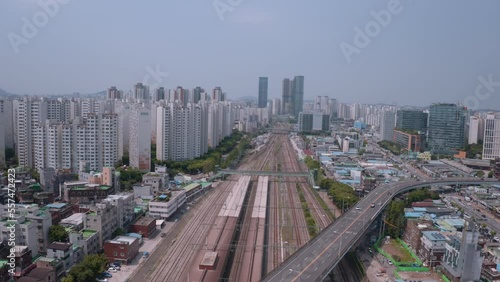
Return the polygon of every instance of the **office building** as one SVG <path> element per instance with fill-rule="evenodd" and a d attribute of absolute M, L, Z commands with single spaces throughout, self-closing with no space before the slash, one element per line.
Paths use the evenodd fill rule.
<path fill-rule="evenodd" d="M 391 111 L 385 111 L 381 113 L 380 124 L 380 137 L 381 141 L 393 141 L 394 131 L 395 124 L 396 120 L 395 112 Z"/>
<path fill-rule="evenodd" d="M 314 112 L 301 112 L 298 119 L 299 131 L 302 132 L 325 131 L 328 131 L 329 129 L 330 116 L 321 112 L 316 111 Z"/>
<path fill-rule="evenodd" d="M 396 129 L 394 132 L 393 142 L 401 146 L 402 149 L 409 151 L 418 152 L 422 151 L 425 147 L 425 134 L 421 134 L 417 132 L 411 132 L 407 130 L 405 131 Z"/>
<path fill-rule="evenodd" d="M 258 97 L 258 106 L 259 108 L 263 108 L 267 107 L 268 91 L 268 78 L 266 77 L 259 77 Z"/>
<path fill-rule="evenodd" d="M 282 114 L 284 114 L 289 115 L 293 113 L 293 99 L 292 88 L 293 90 L 292 81 L 287 78 L 283 80 L 282 89 Z"/>
<path fill-rule="evenodd" d="M 397 110 L 396 128 L 402 130 L 408 130 L 420 132 L 425 134 L 427 133 L 428 113 L 418 110 Z"/>
<path fill-rule="evenodd" d="M 298 118 L 299 113 L 303 111 L 304 83 L 304 76 L 296 76 L 293 80 L 292 88 L 293 102 L 294 111 L 293 113 L 296 118 Z"/>
<path fill-rule="evenodd" d="M 453 155 L 459 150 L 465 148 L 466 136 L 466 122 L 468 119 L 468 113 L 466 108 L 462 106 L 454 104 L 434 104 L 430 106 L 429 115 L 428 140 L 428 146 L 432 154 Z"/>

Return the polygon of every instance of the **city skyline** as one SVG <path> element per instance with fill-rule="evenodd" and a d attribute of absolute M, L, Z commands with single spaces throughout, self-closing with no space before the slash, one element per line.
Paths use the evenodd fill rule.
<path fill-rule="evenodd" d="M 499 20 L 494 13 L 500 6 L 496 1 L 484 1 L 481 6 L 473 3 L 444 1 L 437 3 L 400 1 L 400 12 L 392 14 L 389 22 L 361 48 L 355 41 L 357 27 L 362 30 L 376 19 L 375 14 L 387 9 L 389 1 L 379 1 L 372 3 L 324 3 L 312 5 L 296 1 L 286 2 L 287 8 L 282 9 L 285 2 L 269 3 L 262 1 L 242 2 L 220 18 L 212 3 L 152 3 L 147 5 L 129 2 L 119 3 L 124 19 L 139 14 L 147 15 L 143 21 L 117 21 L 109 24 L 109 14 L 115 9 L 118 2 L 100 3 L 99 9 L 95 10 L 95 2 L 78 3 L 71 1 L 59 7 L 59 11 L 24 44 L 20 44 L 15 53 L 9 34 L 22 35 L 25 17 L 30 22 L 36 13 L 44 10 L 33 0 L 3 2 L 0 14 L 6 23 L 0 27 L 0 33 L 6 35 L 0 42 L 0 57 L 3 67 L 0 71 L 0 88 L 14 94 L 36 94 L 94 93 L 107 89 L 111 84 L 125 90 L 132 89 L 134 84 L 146 80 L 151 89 L 156 85 L 168 88 L 184 85 L 190 88 L 200 84 L 209 87 L 221 85 L 230 97 L 256 96 L 255 80 L 260 76 L 270 77 L 268 98 L 280 97 L 282 79 L 301 74 L 309 80 L 304 90 L 304 101 L 320 95 L 327 95 L 341 101 L 426 106 L 434 102 L 464 102 L 484 80 L 494 81 L 490 97 L 479 101 L 479 109 L 500 104 L 500 98 L 494 91 L 500 79 L 500 57 L 496 55 L 500 40 L 491 27 L 498 26 Z M 355 47 L 357 51 L 346 57 L 346 51 L 340 47 L 343 43 Z M 182 17 L 188 14 L 198 19 L 192 23 L 182 22 Z M 157 79 L 151 73 L 156 71 L 170 76 Z M 175 11 L 168 17 L 164 17 L 165 11 Z M 216 37 L 219 44 L 209 44 Z"/>

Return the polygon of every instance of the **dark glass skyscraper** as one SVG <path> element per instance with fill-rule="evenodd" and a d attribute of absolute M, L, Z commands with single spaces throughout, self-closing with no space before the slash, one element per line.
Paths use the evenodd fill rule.
<path fill-rule="evenodd" d="M 258 103 L 258 107 L 260 108 L 264 108 L 267 106 L 268 92 L 268 78 L 266 77 L 259 77 L 259 84 Z"/>
<path fill-rule="evenodd" d="M 465 147 L 465 140 L 466 134 L 465 130 L 466 126 L 466 122 L 468 119 L 468 113 L 465 107 L 454 104 L 446 104 L 434 104 L 430 106 L 429 115 L 428 140 L 428 146 L 433 154 L 438 154 L 451 155 L 456 153 L 456 151 Z"/>
<path fill-rule="evenodd" d="M 294 111 L 293 113 L 295 117 L 298 117 L 299 113 L 302 112 L 303 108 L 304 85 L 304 76 L 296 76 L 294 77 L 292 86 L 293 86 L 292 90 L 293 100 L 293 107 Z"/>
<path fill-rule="evenodd" d="M 419 131 L 425 134 L 427 131 L 428 113 L 418 110 L 398 110 L 397 113 L 396 128 L 402 130 L 406 130 Z"/>
<path fill-rule="evenodd" d="M 293 109 L 292 82 L 291 80 L 287 78 L 283 80 L 282 95 L 282 114 L 292 114 Z"/>

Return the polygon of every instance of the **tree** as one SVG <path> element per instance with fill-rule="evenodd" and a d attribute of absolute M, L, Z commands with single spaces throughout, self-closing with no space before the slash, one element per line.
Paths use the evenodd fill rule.
<path fill-rule="evenodd" d="M 102 253 L 98 255 L 90 255 L 86 256 L 82 262 L 72 267 L 67 277 L 66 277 L 61 281 L 65 282 L 80 282 L 95 281 L 99 274 L 105 271 L 108 261 Z"/>
<path fill-rule="evenodd" d="M 494 172 L 492 171 L 491 170 L 488 174 L 488 178 L 493 178 Z"/>
<path fill-rule="evenodd" d="M 477 176 L 478 177 L 483 177 L 485 174 L 483 170 L 479 170 L 479 172 L 478 170 L 476 174 Z"/>
<path fill-rule="evenodd" d="M 49 227 L 49 241 L 52 242 L 68 242 L 69 236 L 68 232 L 67 232 L 63 226 L 59 225 L 53 225 Z"/>
<path fill-rule="evenodd" d="M 112 237 L 114 238 L 121 235 L 125 234 L 124 230 L 120 228 L 118 228 L 112 233 Z"/>

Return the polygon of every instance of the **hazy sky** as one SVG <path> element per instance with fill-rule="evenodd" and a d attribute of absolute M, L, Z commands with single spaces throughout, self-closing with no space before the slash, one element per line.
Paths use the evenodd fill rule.
<path fill-rule="evenodd" d="M 432 102 L 463 102 L 466 97 L 473 97 L 475 90 L 481 83 L 477 78 L 492 76 L 490 86 L 479 88 L 481 107 L 500 107 L 500 0 L 475 1 L 469 0 L 422 1 L 401 0 L 399 5 L 390 9 L 391 19 L 376 31 L 371 11 L 387 10 L 392 0 L 363 1 L 235 0 L 155 0 L 143 1 L 121 0 L 60 0 L 59 10 L 48 17 L 36 0 L 0 0 L 0 87 L 9 92 L 23 94 L 94 93 L 114 85 L 123 90 L 130 90 L 135 83 L 140 82 L 156 67 L 169 77 L 159 76 L 159 85 L 169 88 L 202 86 L 207 90 L 219 85 L 232 98 L 243 96 L 257 96 L 258 76 L 269 76 L 269 97 L 280 97 L 282 78 L 305 75 L 305 99 L 326 94 L 343 102 L 389 103 L 427 105 Z M 372 29 L 372 40 L 366 45 L 355 44 L 355 27 L 365 30 L 367 26 Z M 350 64 L 340 47 L 342 41 L 358 49 L 350 57 Z M 40 29 L 35 32 L 23 32 L 23 17 Z M 222 20 L 214 7 L 215 2 L 221 6 L 235 4 L 231 11 L 222 12 Z M 148 79 L 149 84 L 155 83 L 155 79 Z M 48 3 L 56 0 L 41 0 Z"/>

